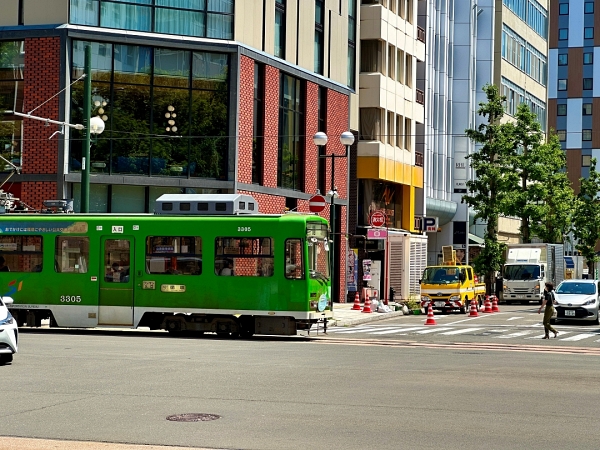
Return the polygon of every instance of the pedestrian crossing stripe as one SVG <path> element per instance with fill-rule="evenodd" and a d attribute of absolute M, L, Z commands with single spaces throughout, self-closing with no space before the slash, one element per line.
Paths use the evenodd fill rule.
<path fill-rule="evenodd" d="M 500 329 L 496 327 L 488 329 L 481 327 L 453 328 L 451 327 L 434 327 L 418 326 L 414 327 L 400 326 L 361 326 L 353 328 L 338 328 L 334 327 L 329 329 L 328 332 L 339 334 L 366 334 L 375 336 L 392 335 L 405 335 L 409 334 L 418 335 L 423 335 L 428 334 L 433 335 L 438 334 L 442 336 L 453 336 L 478 332 L 507 333 L 500 336 L 491 336 L 491 338 L 498 339 L 512 339 L 516 338 L 531 339 L 542 339 L 545 334 L 538 334 L 532 335 L 532 333 L 539 333 L 538 329 L 532 330 L 520 330 L 513 328 Z M 575 334 L 571 331 L 565 331 L 559 330 L 559 334 L 556 340 L 560 341 L 573 342 L 600 337 L 600 333 L 583 333 Z M 600 339 L 593 341 L 600 343 Z"/>
<path fill-rule="evenodd" d="M 569 341 L 577 341 L 585 339 L 592 337 L 598 336 L 598 334 L 596 333 L 582 333 L 584 334 L 580 334 L 572 336 L 568 338 L 560 339 L 558 340 Z M 559 334 L 560 336 L 560 331 Z"/>

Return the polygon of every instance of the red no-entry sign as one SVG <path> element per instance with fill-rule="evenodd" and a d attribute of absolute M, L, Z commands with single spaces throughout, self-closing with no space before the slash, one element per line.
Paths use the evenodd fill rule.
<path fill-rule="evenodd" d="M 324 210 L 325 206 L 326 206 L 326 202 L 325 198 L 321 195 L 316 195 L 312 196 L 309 200 L 309 211 L 313 213 L 318 213 Z"/>
<path fill-rule="evenodd" d="M 386 217 L 384 213 L 380 211 L 376 211 L 372 213 L 370 220 L 371 226 L 376 227 L 381 227 L 385 225 L 386 221 Z"/>

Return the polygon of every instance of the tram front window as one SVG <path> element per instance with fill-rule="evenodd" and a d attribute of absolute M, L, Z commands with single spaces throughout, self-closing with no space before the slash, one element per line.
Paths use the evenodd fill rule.
<path fill-rule="evenodd" d="M 311 278 L 323 278 L 328 279 L 330 278 L 329 257 L 329 247 L 327 243 L 327 238 L 308 237 L 308 247 L 309 271 Z"/>

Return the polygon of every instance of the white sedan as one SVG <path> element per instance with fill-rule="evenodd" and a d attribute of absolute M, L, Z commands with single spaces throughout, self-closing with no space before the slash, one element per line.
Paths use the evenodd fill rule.
<path fill-rule="evenodd" d="M 573 320 L 590 321 L 596 325 L 600 324 L 600 315 L 599 311 L 600 303 L 600 293 L 599 288 L 600 281 L 596 280 L 580 279 L 582 280 L 565 280 L 559 284 L 554 293 L 554 301 L 555 315 L 554 320 Z"/>
<path fill-rule="evenodd" d="M 6 304 L 13 304 L 13 299 L 9 297 L 0 297 L 0 365 L 12 362 L 14 353 L 17 353 L 18 347 L 18 329 L 16 321 L 8 310 Z"/>

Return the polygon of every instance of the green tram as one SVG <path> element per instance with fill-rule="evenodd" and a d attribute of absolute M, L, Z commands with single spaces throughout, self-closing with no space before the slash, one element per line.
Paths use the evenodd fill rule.
<path fill-rule="evenodd" d="M 298 330 L 307 330 L 332 316 L 328 231 L 327 220 L 315 215 L 292 213 L 277 215 L 260 214 L 255 199 L 249 195 L 231 194 L 219 195 L 167 194 L 157 199 L 154 214 L 111 214 L 17 213 L 0 215 L 0 253 L 9 271 L 0 266 L 0 294 L 14 298 L 10 310 L 20 326 L 41 326 L 42 320 L 49 319 L 51 327 L 146 327 L 174 332 L 214 332 L 219 335 L 250 336 L 254 334 L 295 335 Z"/>

